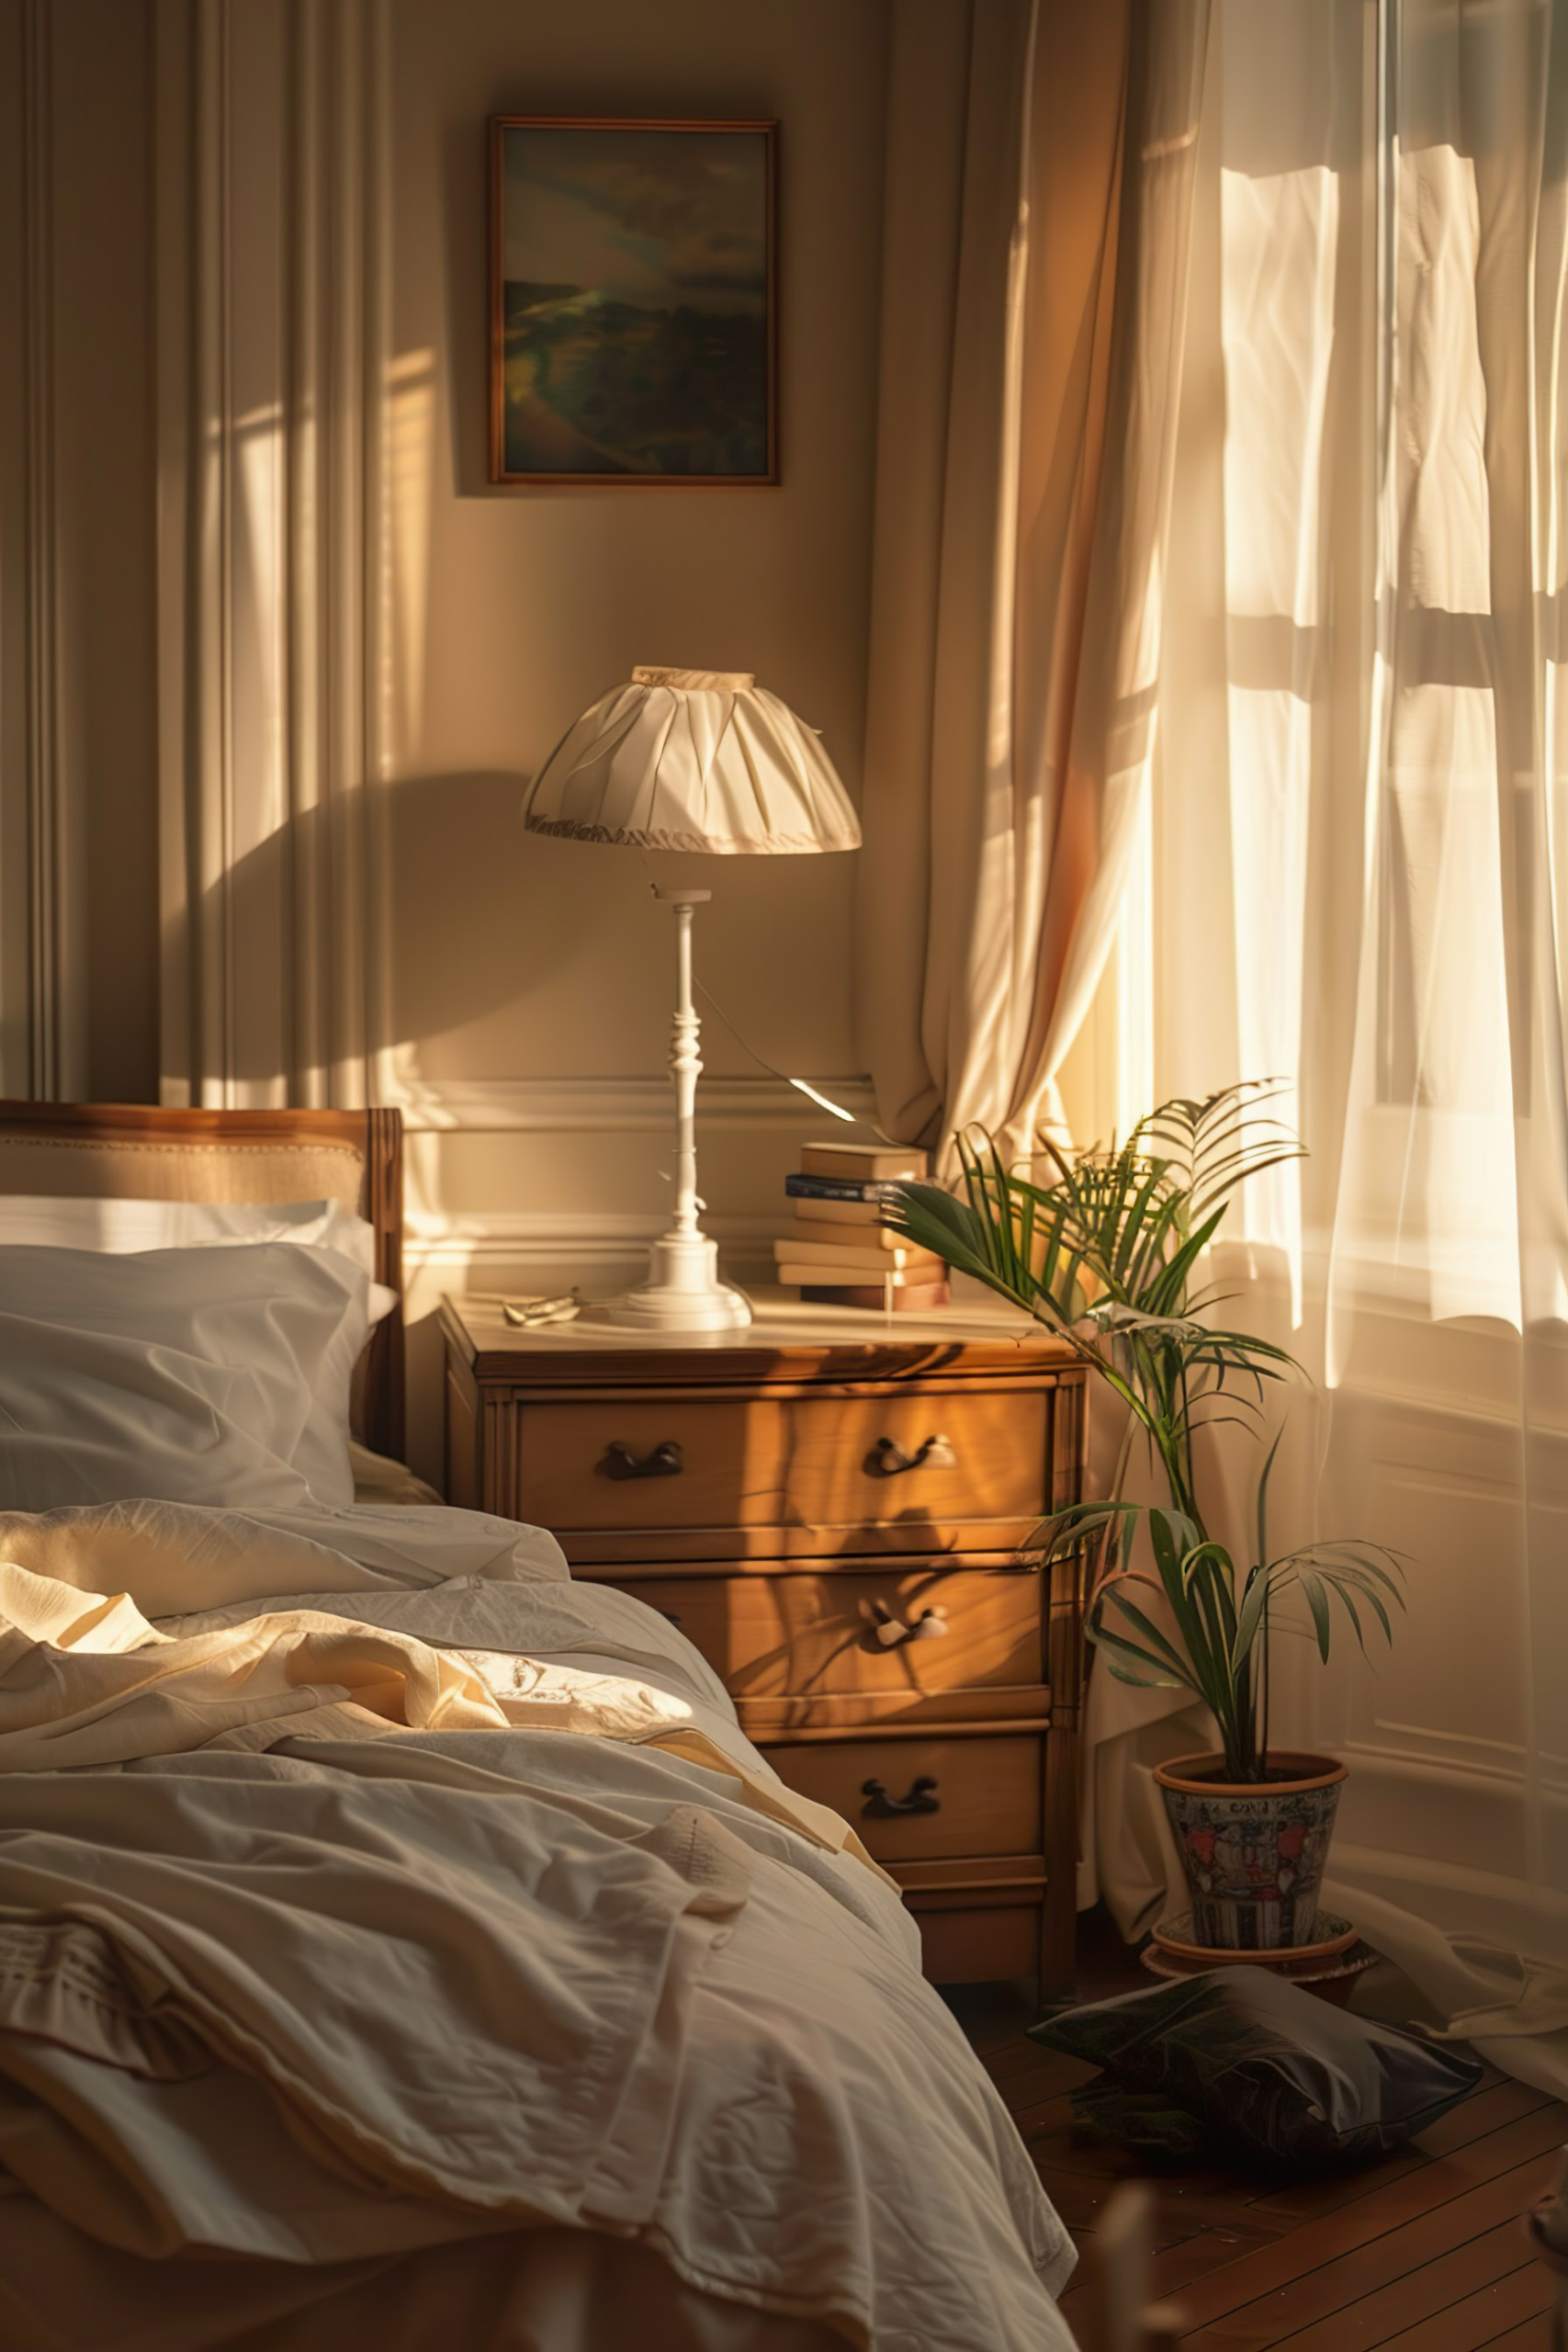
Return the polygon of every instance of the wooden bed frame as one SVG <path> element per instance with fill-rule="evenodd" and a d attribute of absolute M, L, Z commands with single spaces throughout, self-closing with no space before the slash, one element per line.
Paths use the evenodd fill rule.
<path fill-rule="evenodd" d="M 187 1165 L 200 1157 L 200 1188 L 185 1195 L 208 1201 L 316 1198 L 318 1191 L 255 1192 L 257 1166 L 287 1185 L 288 1157 L 347 1149 L 360 1160 L 359 1212 L 375 1229 L 375 1277 L 398 1294 L 399 1305 L 374 1329 L 365 1359 L 355 1434 L 373 1451 L 401 1460 L 405 1428 L 404 1337 L 401 1261 L 402 1193 L 400 1114 L 396 1111 L 170 1109 L 141 1105 L 81 1105 L 0 1100 L 0 1193 L 78 1193 L 94 1189 L 107 1164 L 116 1169 L 115 1193 L 133 1197 L 158 1198 L 156 1152 L 177 1152 Z M 11 1148 L 39 1146 L 38 1159 Z M 80 1153 L 80 1176 L 72 1161 Z"/>

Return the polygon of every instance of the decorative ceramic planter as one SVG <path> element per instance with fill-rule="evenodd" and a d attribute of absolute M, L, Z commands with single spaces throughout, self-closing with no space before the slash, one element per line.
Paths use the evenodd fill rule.
<path fill-rule="evenodd" d="M 1277 1776 L 1257 1785 L 1226 1782 L 1223 1756 L 1216 1753 L 1184 1757 L 1155 1768 L 1190 1890 L 1195 1939 L 1205 1947 L 1262 1952 L 1312 1946 L 1314 1938 L 1318 1894 L 1346 1765 L 1321 1755 L 1276 1749 L 1269 1759 Z"/>

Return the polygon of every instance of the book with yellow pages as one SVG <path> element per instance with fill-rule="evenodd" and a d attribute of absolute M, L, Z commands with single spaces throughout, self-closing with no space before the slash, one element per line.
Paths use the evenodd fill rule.
<path fill-rule="evenodd" d="M 830 1139 L 805 1145 L 799 1157 L 803 1175 L 863 1182 L 922 1181 L 928 1175 L 929 1157 L 922 1148 L 850 1141 L 840 1144 Z"/>
<path fill-rule="evenodd" d="M 851 1225 L 818 1216 L 817 1204 L 797 1203 L 793 1227 L 786 1227 L 784 1238 L 815 1248 L 818 1244 L 831 1250 L 836 1256 L 841 1251 L 885 1254 L 901 1250 L 916 1257 L 931 1254 L 912 1244 L 903 1229 L 882 1222 L 883 1212 L 874 1215 L 869 1222 Z M 840 1204 L 826 1204 L 829 1211 Z"/>
<path fill-rule="evenodd" d="M 871 1268 L 847 1269 L 840 1260 L 836 1262 L 825 1255 L 808 1257 L 804 1255 L 779 1259 L 776 1270 L 777 1280 L 784 1285 L 863 1285 L 887 1283 L 895 1287 L 923 1286 L 946 1278 L 948 1271 L 942 1261 L 924 1260 L 911 1266 L 900 1267 L 886 1260 Z"/>
<path fill-rule="evenodd" d="M 888 1235 L 886 1247 L 877 1237 L 868 1236 L 841 1243 L 835 1238 L 798 1231 L 773 1243 L 773 1255 L 780 1263 L 807 1261 L 830 1269 L 821 1279 L 855 1280 L 864 1275 L 879 1279 L 885 1272 L 924 1267 L 933 1279 L 946 1272 L 945 1262 L 933 1252 L 911 1244 L 899 1235 Z"/>

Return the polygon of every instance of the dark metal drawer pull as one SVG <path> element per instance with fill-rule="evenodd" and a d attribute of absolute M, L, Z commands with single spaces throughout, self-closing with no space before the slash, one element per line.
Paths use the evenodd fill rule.
<path fill-rule="evenodd" d="M 682 1625 L 682 1617 L 680 1612 L 670 1611 L 660 1611 L 672 1626 L 679 1630 Z"/>
<path fill-rule="evenodd" d="M 638 1458 L 625 1442 L 617 1442 L 608 1443 L 599 1466 L 601 1473 L 616 1481 L 680 1475 L 683 1467 L 682 1449 L 677 1442 L 666 1441 L 654 1447 L 648 1454 Z"/>
<path fill-rule="evenodd" d="M 947 1436 L 938 1433 L 928 1437 L 913 1454 L 907 1453 L 897 1442 L 887 1437 L 879 1438 L 863 1464 L 867 1474 L 874 1476 L 890 1477 L 924 1467 L 953 1467 L 956 1462 L 956 1453 Z"/>
<path fill-rule="evenodd" d="M 908 1794 L 902 1798 L 892 1797 L 879 1780 L 872 1779 L 863 1784 L 863 1792 L 867 1801 L 863 1807 L 863 1818 L 885 1818 L 911 1815 L 933 1815 L 941 1811 L 940 1800 L 936 1793 L 939 1784 L 937 1779 L 923 1775 L 913 1780 Z"/>
<path fill-rule="evenodd" d="M 877 1645 L 891 1649 L 908 1643 L 946 1636 L 949 1631 L 945 1611 L 937 1608 L 929 1608 L 909 1622 L 901 1618 L 884 1600 L 872 1601 L 873 1633 Z"/>

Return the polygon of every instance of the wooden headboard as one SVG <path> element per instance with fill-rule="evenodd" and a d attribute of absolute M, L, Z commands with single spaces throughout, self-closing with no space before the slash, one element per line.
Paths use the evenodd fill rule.
<path fill-rule="evenodd" d="M 402 1185 L 400 1114 L 395 1110 L 181 1110 L 139 1105 L 81 1105 L 0 1100 L 0 1193 L 265 1204 L 333 1198 L 364 1216 L 374 1228 L 376 1277 L 398 1294 L 400 1304 L 372 1332 L 357 1400 L 356 1435 L 374 1451 L 401 1459 L 404 1439 L 404 1334 L 401 1298 Z"/>

